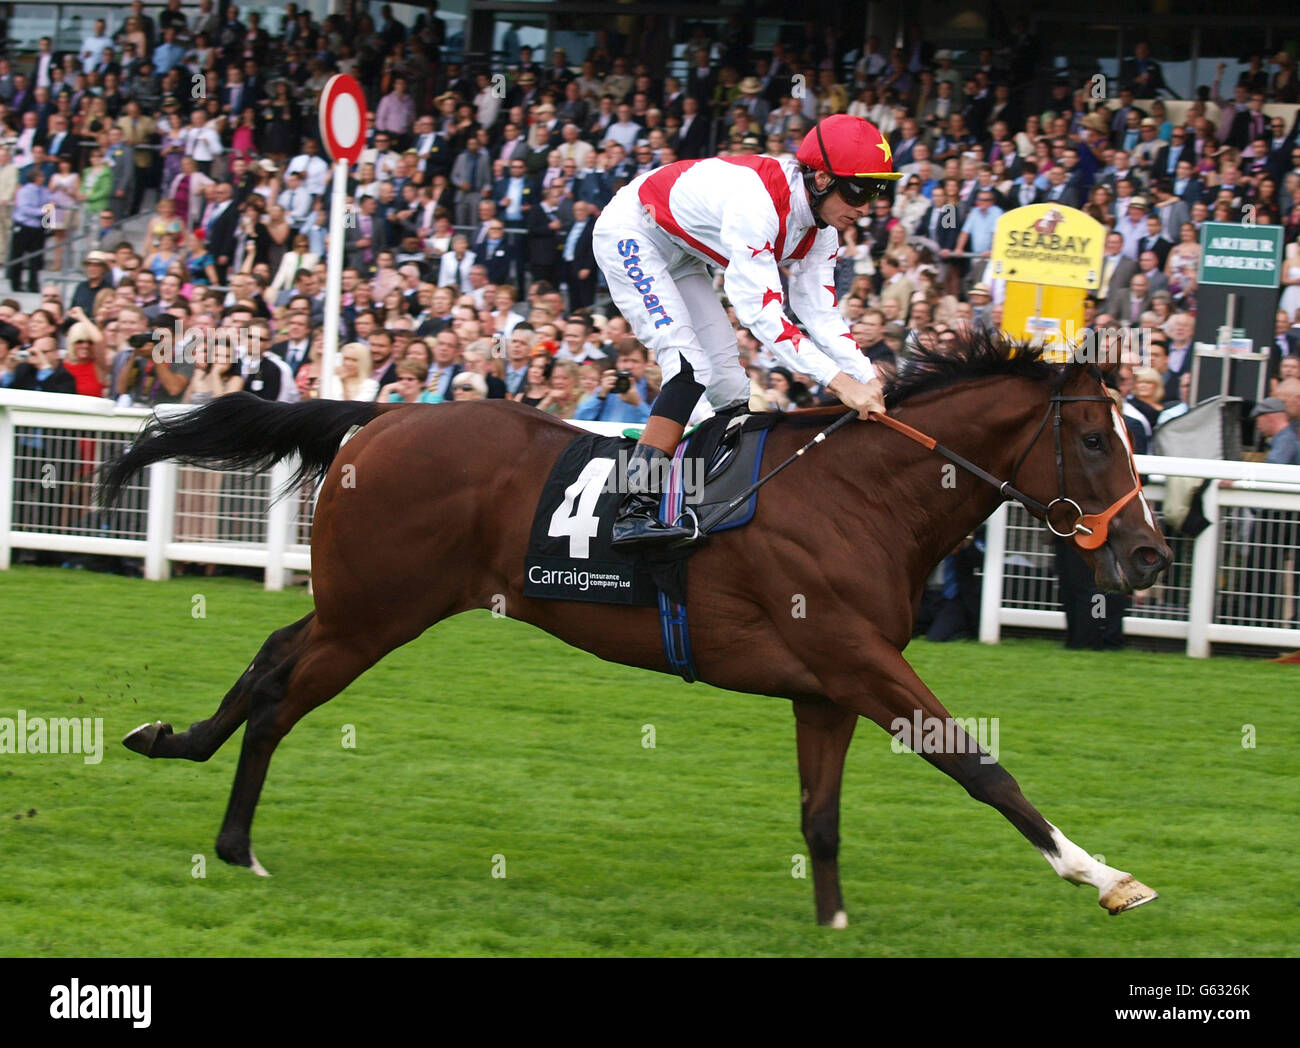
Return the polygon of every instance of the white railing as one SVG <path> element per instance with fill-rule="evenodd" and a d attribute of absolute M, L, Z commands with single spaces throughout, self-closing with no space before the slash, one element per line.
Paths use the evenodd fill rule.
<path fill-rule="evenodd" d="M 150 413 L 91 398 L 0 389 L 0 568 L 8 568 L 14 548 L 142 559 L 146 579 L 168 578 L 174 561 L 262 568 L 267 589 L 282 589 L 295 571 L 310 572 L 310 535 L 315 492 L 309 488 L 272 503 L 293 471 L 292 463 L 281 463 L 267 474 L 233 471 L 219 473 L 166 462 L 153 464 L 127 485 L 117 506 L 105 511 L 90 502 L 92 471 L 123 452 Z M 1138 468 L 1151 478 L 1145 492 L 1156 511 L 1163 501 L 1166 477 L 1209 478 L 1201 505 L 1210 525 L 1194 539 L 1167 535 L 1176 557 L 1158 585 L 1138 597 L 1123 623 L 1126 634 L 1185 639 L 1189 656 L 1207 657 L 1213 642 L 1300 649 L 1300 467 L 1138 455 Z M 1003 506 L 988 520 L 980 640 L 996 644 L 1003 626 L 1064 630 L 1049 533 L 1017 504 Z"/>
<path fill-rule="evenodd" d="M 126 450 L 151 412 L 144 408 L 116 408 L 110 401 L 87 397 L 0 389 L 0 568 L 9 568 L 13 549 L 52 551 L 74 555 L 141 558 L 146 579 L 169 578 L 173 562 L 262 568 L 267 589 L 280 589 L 292 581 L 293 571 L 310 572 L 310 532 L 315 492 L 308 487 L 275 502 L 271 498 L 287 484 L 295 466 L 284 461 L 265 474 L 236 471 L 217 472 L 162 461 L 149 467 L 127 484 L 117 505 L 103 509 L 93 503 L 94 471 Z"/>
<path fill-rule="evenodd" d="M 1125 635 L 1185 639 L 1188 656 L 1209 657 L 1213 642 L 1300 649 L 1300 467 L 1139 455 L 1137 468 L 1150 479 L 1145 492 L 1157 513 L 1163 501 L 1167 478 L 1182 477 L 1209 480 L 1200 501 L 1209 526 L 1193 539 L 1166 533 L 1175 560 L 1152 590 L 1137 595 L 1122 623 Z M 1058 600 L 1054 553 L 1049 533 L 1018 504 L 1004 504 L 988 519 L 981 602 L 980 640 L 997 644 L 1003 626 L 1065 630 L 1065 615 Z"/>

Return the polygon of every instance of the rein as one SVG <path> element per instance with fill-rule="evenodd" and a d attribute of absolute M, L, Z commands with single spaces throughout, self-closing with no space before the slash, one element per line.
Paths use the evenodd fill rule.
<path fill-rule="evenodd" d="M 870 413 L 868 417 L 931 451 L 938 453 L 974 476 L 996 488 L 1006 499 L 1018 502 L 1035 517 L 1043 520 L 1054 535 L 1063 539 L 1072 539 L 1081 549 L 1092 550 L 1101 547 L 1107 540 L 1110 521 L 1141 492 L 1141 482 L 1134 465 L 1135 486 L 1099 514 L 1085 514 L 1079 504 L 1066 496 L 1061 431 L 1062 420 L 1061 405 L 1068 402 L 1105 402 L 1114 413 L 1117 409 L 1112 399 L 1105 394 L 1066 396 L 1055 393 L 1049 399 L 1047 410 L 1024 451 L 1018 459 L 1008 480 L 1003 481 L 920 431 L 887 415 Z M 1046 427 L 1052 418 L 1059 496 L 1046 505 L 1013 487 L 1016 475 Z M 857 411 L 849 410 L 778 466 L 704 520 L 696 523 L 696 534 L 686 541 L 692 542 L 711 531 L 743 504 L 753 492 L 848 422 L 858 417 Z M 1058 522 L 1052 518 L 1059 505 L 1067 513 L 1072 509 L 1074 515 Z"/>

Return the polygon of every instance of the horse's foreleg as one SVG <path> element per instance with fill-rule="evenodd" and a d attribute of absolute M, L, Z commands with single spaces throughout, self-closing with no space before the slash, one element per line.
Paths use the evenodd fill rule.
<path fill-rule="evenodd" d="M 122 741 L 128 748 L 153 758 L 181 758 L 206 762 L 247 718 L 250 695 L 260 677 L 276 666 L 285 656 L 294 642 L 315 616 L 313 611 L 295 623 L 277 630 L 270 635 L 247 668 L 224 697 L 217 712 L 206 720 L 193 723 L 187 731 L 175 734 L 169 724 L 160 721 L 142 725 L 127 735 Z"/>
<path fill-rule="evenodd" d="M 1098 889 L 1100 904 L 1113 915 L 1157 898 L 1157 894 L 1127 873 L 1100 862 L 1070 840 L 1036 810 L 1023 795 L 1014 778 L 975 742 L 953 718 L 897 651 L 890 648 L 890 654 L 872 665 L 869 671 L 839 678 L 827 692 L 834 700 L 869 717 L 891 734 L 914 733 L 915 713 L 920 712 L 925 732 L 921 739 L 903 737 L 911 749 L 962 785 L 972 797 L 999 810 L 1042 854 L 1058 875 L 1074 884 L 1089 884 Z M 871 695 L 862 696 L 861 680 L 872 680 Z"/>
<path fill-rule="evenodd" d="M 251 868 L 258 874 L 267 875 L 251 851 L 251 825 L 273 752 L 280 741 L 305 714 L 335 696 L 391 648 L 378 651 L 355 638 L 333 633 L 327 634 L 317 619 L 283 660 L 272 671 L 261 676 L 250 692 L 247 726 L 228 807 L 216 844 L 217 854 L 226 862 Z"/>
<path fill-rule="evenodd" d="M 847 927 L 838 871 L 840 789 L 845 758 L 858 717 L 856 712 L 825 700 L 796 700 L 793 704 L 797 727 L 797 744 L 801 791 L 802 831 L 809 850 L 812 865 L 817 919 L 820 924 L 840 928 Z"/>

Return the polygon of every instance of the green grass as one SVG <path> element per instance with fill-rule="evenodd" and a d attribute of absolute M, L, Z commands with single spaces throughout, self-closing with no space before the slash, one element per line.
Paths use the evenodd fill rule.
<path fill-rule="evenodd" d="M 119 738 L 144 720 L 169 719 L 179 730 L 209 715 L 269 632 L 310 609 L 305 592 L 268 594 L 248 581 L 186 579 L 158 584 L 32 567 L 0 573 L 1 715 L 104 717 L 105 757 L 95 766 L 76 756 L 0 755 L 0 955 L 212 955 L 933 955 L 1126 956 L 1294 954 L 1300 933 L 1292 867 L 1299 828 L 1296 782 L 1300 668 L 1232 658 L 1196 661 L 1165 653 L 1071 653 L 1046 640 L 1012 640 L 1000 646 L 913 644 L 908 657 L 955 715 L 1000 717 L 1001 760 L 1039 810 L 1079 844 L 1158 889 L 1158 902 L 1113 919 L 1097 906 L 1096 890 L 1066 885 L 1007 822 L 915 756 L 893 754 L 883 731 L 861 722 L 846 768 L 840 861 L 851 928 L 837 933 L 814 925 L 811 881 L 792 878 L 792 856 L 802 854 L 793 725 L 787 702 L 726 692 L 602 662 L 524 625 L 477 613 L 444 623 L 386 660 L 298 725 L 277 751 L 253 832 L 255 851 L 273 878 L 225 866 L 212 853 L 242 734 L 206 764 L 147 760 L 120 747 Z M 1242 748 L 1242 724 L 1255 725 L 1257 748 Z M 206 618 L 191 617 L 193 594 L 205 595 Z M 492 878 L 493 856 L 505 855 L 507 877 Z M 355 725 L 357 748 L 342 747 L 344 725 Z M 641 746 L 645 724 L 655 726 L 656 748 Z M 195 855 L 206 857 L 206 878 L 191 876 Z"/>

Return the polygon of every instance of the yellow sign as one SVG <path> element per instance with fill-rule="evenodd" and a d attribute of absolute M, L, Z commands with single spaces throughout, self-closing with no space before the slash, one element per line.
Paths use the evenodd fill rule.
<path fill-rule="evenodd" d="M 1043 344 L 1050 353 L 1062 353 L 1080 337 L 1084 326 L 1084 306 L 1086 294 L 1083 289 L 1057 287 L 1009 281 L 1006 286 L 1002 328 L 1015 338 Z"/>
<path fill-rule="evenodd" d="M 1083 289 L 1098 288 L 1106 228 L 1080 210 L 1053 203 L 1045 203 L 1012 209 L 1001 217 L 996 226 L 991 256 L 992 276 L 1010 281 Z"/>

